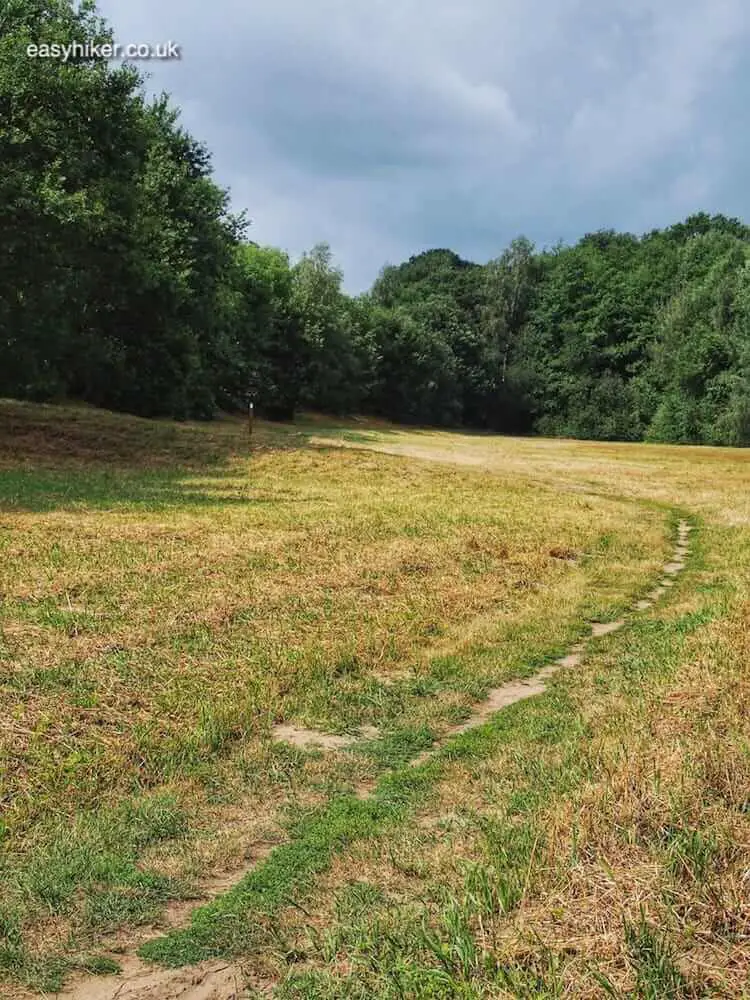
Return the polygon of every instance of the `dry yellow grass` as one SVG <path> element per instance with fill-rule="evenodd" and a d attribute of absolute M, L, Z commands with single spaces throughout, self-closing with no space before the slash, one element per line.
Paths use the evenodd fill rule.
<path fill-rule="evenodd" d="M 519 474 L 519 464 L 458 465 L 334 446 L 361 429 L 259 427 L 250 454 L 241 421 L 204 426 L 160 424 L 86 410 L 3 403 L 0 412 L 0 546 L 2 557 L 2 691 L 5 709 L 0 722 L 0 801 L 3 807 L 3 869 L 8 875 L 0 917 L 8 925 L 8 967 L 32 981 L 53 982 L 56 968 L 32 948 L 51 915 L 66 952 L 94 949 L 103 930 L 151 920 L 169 898 L 187 893 L 202 864 L 237 865 L 253 840 L 238 831 L 238 803 L 272 828 L 287 804 L 303 810 L 336 789 L 372 779 L 387 761 L 371 756 L 300 754 L 271 741 L 272 724 L 286 721 L 341 733 L 371 726 L 405 740 L 437 736 L 464 714 L 487 687 L 529 670 L 577 636 L 584 619 L 619 610 L 648 585 L 670 546 L 663 511 L 588 490 L 560 489 L 553 475 Z M 466 439 L 466 455 L 488 444 Z M 128 802 L 144 800 L 134 823 Z"/>
<path fill-rule="evenodd" d="M 366 446 L 429 461 L 484 468 L 502 476 L 515 469 L 531 481 L 667 503 L 698 515 L 702 522 L 689 572 L 661 606 L 587 656 L 581 669 L 560 679 L 549 696 L 513 709 L 507 723 L 488 733 L 484 749 L 444 767 L 434 795 L 400 831 L 359 844 L 339 858 L 306 905 L 314 920 L 289 909 L 283 916 L 284 931 L 306 963 L 302 973 L 276 957 L 281 996 L 682 997 L 750 995 L 750 641 L 750 536 L 748 532 L 750 465 L 746 452 L 473 438 L 457 435 L 401 432 L 371 435 Z"/>
<path fill-rule="evenodd" d="M 91 456 L 83 470 L 71 470 L 63 442 L 59 462 L 83 496 L 72 504 L 41 498 L 42 511 L 25 511 L 23 498 L 5 514 L 3 634 L 8 662 L 8 714 L 0 723 L 4 735 L 6 824 L 22 825 L 53 809 L 90 805 L 135 785 L 151 786 L 164 776 L 164 747 L 188 754 L 195 734 L 210 750 L 236 739 L 260 738 L 291 709 L 315 722 L 339 724 L 330 687 L 338 679 L 354 693 L 375 673 L 381 676 L 453 651 L 485 631 L 502 639 L 502 623 L 536 622 L 543 609 L 567 625 L 592 592 L 617 599 L 658 564 L 664 529 L 658 516 L 641 514 L 636 526 L 629 507 L 592 497 L 561 496 L 507 480 L 349 452 L 300 447 L 263 450 L 249 459 L 242 454 L 242 427 L 219 428 L 225 439 L 233 429 L 235 451 L 219 469 L 173 475 L 143 501 L 139 498 L 137 472 L 128 466 L 125 496 L 118 495 L 118 476 L 110 472 L 107 496 L 99 502 L 96 478 L 85 494 L 98 459 L 111 463 L 111 455 Z M 593 557 L 581 565 L 559 556 L 559 549 Z M 65 424 L 65 411 L 54 414 L 57 431 Z M 605 553 L 596 549 L 602 536 L 612 540 Z"/>
<path fill-rule="evenodd" d="M 671 547 L 668 509 L 691 515 L 699 523 L 689 568 L 662 603 L 586 652 L 582 668 L 563 674 L 544 697 L 515 706 L 445 758 L 410 810 L 339 853 L 328 870 L 290 892 L 294 905 L 246 915 L 245 962 L 255 982 L 274 982 L 281 997 L 750 996 L 750 687 L 746 676 L 750 654 L 750 455 L 741 451 L 511 439 L 316 421 L 293 428 L 260 427 L 250 456 L 240 422 L 206 426 L 157 424 L 90 411 L 1 404 L 0 411 L 0 542 L 3 580 L 0 758 L 4 831 L 0 909 L 0 968 L 14 985 L 54 983 L 72 966 L 91 968 L 102 943 L 157 925 L 166 903 L 287 836 L 288 808 L 303 826 L 312 809 L 375 780 L 403 758 L 382 752 L 305 754 L 272 741 L 272 724 L 283 721 L 342 733 L 377 726 L 385 748 L 419 749 L 455 724 L 488 687 L 531 669 L 576 640 L 584 620 L 619 613 L 649 588 Z"/>

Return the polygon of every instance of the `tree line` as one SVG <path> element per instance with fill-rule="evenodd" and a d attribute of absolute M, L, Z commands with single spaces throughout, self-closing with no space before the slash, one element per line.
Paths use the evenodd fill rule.
<path fill-rule="evenodd" d="M 203 418 L 253 402 L 260 413 L 285 420 L 303 407 L 336 414 L 367 413 L 402 422 L 612 440 L 750 444 L 750 229 L 738 220 L 699 213 L 678 224 L 640 236 L 604 231 L 586 235 L 577 244 L 538 250 L 522 236 L 487 264 L 470 263 L 448 249 L 429 250 L 397 266 L 385 266 L 367 294 L 347 296 L 327 245 L 319 245 L 293 263 L 282 251 L 251 242 L 246 217 L 231 213 L 228 194 L 214 182 L 209 151 L 185 131 L 167 97 L 148 100 L 137 69 L 96 58 L 30 59 L 28 46 L 111 43 L 111 33 L 89 0 L 6 0 L 0 23 L 0 394 L 37 400 L 71 398 L 147 416 Z"/>

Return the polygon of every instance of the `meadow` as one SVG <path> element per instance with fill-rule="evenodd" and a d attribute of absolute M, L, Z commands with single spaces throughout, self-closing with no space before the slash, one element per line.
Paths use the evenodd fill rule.
<path fill-rule="evenodd" d="M 287 997 L 750 996 L 750 901 L 748 894 L 750 571 L 750 456 L 739 450 L 572 442 L 402 429 L 386 424 L 306 418 L 293 425 L 257 424 L 252 440 L 239 419 L 202 424 L 149 421 L 90 409 L 0 403 L 1 674 L 0 759 L 0 987 L 9 998 L 67 989 L 70 997 L 140 996 L 145 969 L 169 970 L 148 996 L 185 996 L 199 969 L 204 997 L 228 997 L 227 968 L 244 994 Z M 498 684 L 529 676 L 584 641 L 582 663 L 553 677 L 546 692 L 500 711 L 462 734 L 455 732 Z M 687 568 L 652 609 L 635 613 L 674 549 L 680 519 L 693 526 Z M 621 621 L 620 631 L 589 643 L 591 624 Z"/>

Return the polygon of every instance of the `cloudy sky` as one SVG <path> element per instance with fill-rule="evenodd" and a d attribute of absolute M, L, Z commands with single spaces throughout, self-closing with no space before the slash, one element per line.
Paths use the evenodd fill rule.
<path fill-rule="evenodd" d="M 254 240 L 283 247 L 294 257 L 318 241 L 329 241 L 352 292 L 368 287 L 384 262 L 396 263 L 428 247 L 449 247 L 471 259 L 484 262 L 522 232 L 541 245 L 574 240 L 587 231 L 611 227 L 639 232 L 675 221 L 698 209 L 750 218 L 748 101 L 750 5 L 746 0 L 211 0 L 100 0 L 99 6 L 121 43 L 177 41 L 183 49 L 181 61 L 140 64 L 150 75 L 149 88 L 168 91 L 183 110 L 183 123 L 212 149 L 217 180 L 231 190 L 234 207 L 249 210 Z"/>

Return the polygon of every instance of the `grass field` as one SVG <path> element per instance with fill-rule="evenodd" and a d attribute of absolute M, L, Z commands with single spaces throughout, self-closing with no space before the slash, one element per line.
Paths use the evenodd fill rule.
<path fill-rule="evenodd" d="M 153 423 L 91 410 L 2 403 L 0 407 L 0 537 L 2 576 L 0 763 L 0 974 L 8 997 L 101 981 L 139 954 L 159 968 L 230 960 L 249 995 L 292 997 L 750 996 L 750 684 L 750 456 L 740 451 L 506 439 L 307 420 L 293 427 L 258 425 L 250 449 L 244 424 L 228 420 L 209 425 Z M 625 629 L 587 646 L 582 667 L 559 674 L 545 694 L 510 707 L 460 737 L 449 735 L 494 686 L 532 673 L 586 636 L 590 623 L 625 617 Z M 652 587 L 672 549 L 680 517 L 695 525 L 689 567 L 655 608 L 636 616 L 628 609 Z M 306 731 L 348 738 L 318 749 L 293 736 Z"/>

